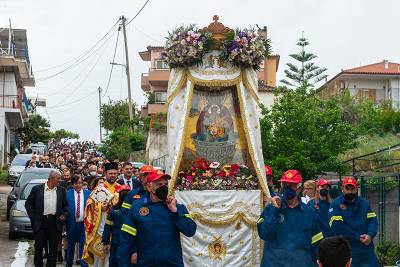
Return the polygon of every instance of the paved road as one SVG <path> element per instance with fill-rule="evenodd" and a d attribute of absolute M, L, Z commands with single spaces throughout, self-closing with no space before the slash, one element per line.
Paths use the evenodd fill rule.
<path fill-rule="evenodd" d="M 17 240 L 8 240 L 9 224 L 6 220 L 6 202 L 8 193 L 11 191 L 11 187 L 9 186 L 0 185 L 0 267 L 24 267 L 33 266 L 33 249 L 32 251 L 33 241 L 27 237 L 22 237 Z M 66 266 L 65 265 L 56 265 L 59 266 Z"/>

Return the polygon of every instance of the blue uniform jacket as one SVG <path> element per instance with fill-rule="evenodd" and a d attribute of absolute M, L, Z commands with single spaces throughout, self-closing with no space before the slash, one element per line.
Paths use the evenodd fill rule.
<path fill-rule="evenodd" d="M 102 237 L 102 243 L 108 245 L 110 242 L 110 238 L 111 240 L 111 244 L 114 245 L 119 245 L 120 237 L 120 230 L 122 225 L 125 218 L 125 214 L 122 210 L 122 208 L 118 209 L 111 208 L 106 220 Z"/>
<path fill-rule="evenodd" d="M 123 210 L 126 212 L 128 212 L 131 207 L 132 204 L 140 199 L 145 196 L 148 196 L 148 192 L 143 189 L 142 184 L 140 187 L 133 189 L 127 194 L 122 205 Z"/>
<path fill-rule="evenodd" d="M 333 233 L 331 228 L 329 225 L 329 217 L 328 213 L 331 205 L 327 200 L 318 200 L 318 202 L 316 205 L 314 199 L 313 199 L 309 201 L 307 205 L 310 207 L 315 210 L 317 216 L 317 220 L 325 238 L 328 237 L 333 236 Z"/>
<path fill-rule="evenodd" d="M 363 198 L 358 196 L 353 204 L 346 202 L 342 194 L 332 202 L 329 212 L 329 224 L 335 236 L 340 235 L 346 237 L 350 244 L 352 252 L 360 252 L 374 249 L 373 241 L 366 247 L 360 240 L 360 235 L 365 234 L 370 235 L 372 239 L 376 236 L 377 232 L 378 223 L 375 212 L 372 211 L 367 201 Z"/>
<path fill-rule="evenodd" d="M 117 255 L 121 267 L 131 267 L 130 258 L 132 253 L 137 251 L 138 257 L 138 267 L 143 266 L 155 266 L 160 267 L 183 266 L 182 250 L 180 239 L 180 232 L 189 237 L 194 235 L 197 227 L 184 205 L 177 204 L 177 212 L 174 213 L 170 211 L 164 202 L 151 202 L 149 197 L 145 196 L 133 204 L 126 217 L 121 229 L 120 244 Z"/>
<path fill-rule="evenodd" d="M 320 240 L 324 238 L 317 221 L 316 212 L 300 201 L 299 205 L 294 208 L 289 208 L 283 200 L 280 210 L 271 204 L 267 206 L 261 215 L 257 224 L 258 232 L 260 238 L 265 241 L 263 257 L 261 267 L 279 266 L 282 267 L 316 266 L 316 248 Z"/>

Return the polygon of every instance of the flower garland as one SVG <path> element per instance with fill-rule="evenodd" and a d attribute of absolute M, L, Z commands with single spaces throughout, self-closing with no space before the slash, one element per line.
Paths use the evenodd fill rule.
<path fill-rule="evenodd" d="M 219 162 L 210 163 L 203 158 L 200 158 L 187 170 L 179 172 L 176 185 L 176 189 L 181 191 L 184 190 L 251 190 L 258 189 L 258 182 L 257 177 L 253 176 L 249 168 L 238 164 L 226 165 L 221 167 Z"/>
<path fill-rule="evenodd" d="M 198 30 L 193 24 L 187 27 L 181 26 L 177 28 L 171 33 L 170 32 L 165 45 L 165 51 L 162 55 L 163 59 L 168 63 L 171 68 L 184 67 L 200 63 L 202 60 L 203 54 L 208 50 L 211 43 L 211 33 L 204 33 Z"/>
<path fill-rule="evenodd" d="M 228 61 L 232 63 L 233 65 L 246 68 L 246 67 L 250 67 L 257 70 L 264 59 L 267 50 L 266 47 L 266 42 L 259 36 L 257 36 L 254 29 L 245 29 L 243 30 L 237 29 L 234 34 L 228 34 L 225 40 L 222 45 L 222 49 Z"/>
<path fill-rule="evenodd" d="M 163 59 L 168 63 L 171 68 L 182 67 L 186 67 L 201 63 L 203 55 L 207 52 L 211 50 L 213 43 L 212 34 L 208 32 L 203 32 L 193 25 L 187 27 L 181 26 L 175 29 L 168 37 L 164 48 L 165 50 L 162 55 Z M 250 67 L 257 70 L 270 49 L 270 42 L 257 35 L 254 29 L 239 29 L 226 35 L 225 39 L 222 43 L 220 48 L 223 52 L 222 59 L 233 64 L 233 65 L 245 68 Z"/>

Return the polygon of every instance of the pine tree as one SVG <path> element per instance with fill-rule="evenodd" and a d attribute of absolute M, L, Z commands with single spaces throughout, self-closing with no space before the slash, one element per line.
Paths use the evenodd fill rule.
<path fill-rule="evenodd" d="M 323 74 L 327 69 L 316 66 L 312 61 L 317 56 L 311 53 L 307 53 L 304 48 L 309 45 L 308 40 L 303 36 L 298 40 L 297 45 L 301 48 L 301 52 L 297 54 L 290 54 L 289 56 L 297 61 L 301 63 L 301 66 L 297 66 L 291 63 L 287 63 L 288 69 L 284 70 L 286 78 L 280 81 L 291 88 L 296 88 L 300 87 L 313 88 L 315 84 L 327 77 L 327 75 Z"/>

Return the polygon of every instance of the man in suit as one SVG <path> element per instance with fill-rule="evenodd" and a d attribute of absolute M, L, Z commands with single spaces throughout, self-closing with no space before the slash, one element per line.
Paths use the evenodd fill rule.
<path fill-rule="evenodd" d="M 139 186 L 140 182 L 133 174 L 134 169 L 131 163 L 129 162 L 125 162 L 123 165 L 123 170 L 122 168 L 123 176 L 119 179 L 116 181 L 121 185 L 127 185 L 129 186 L 131 190 L 136 188 Z"/>
<path fill-rule="evenodd" d="M 58 240 L 61 235 L 63 223 L 66 217 L 68 208 L 66 198 L 65 189 L 58 186 L 61 178 L 61 174 L 58 171 L 52 170 L 46 183 L 33 187 L 31 192 L 26 201 L 25 206 L 28 215 L 30 219 L 35 241 L 34 248 L 35 252 L 34 257 L 34 263 L 35 267 L 43 267 L 43 249 L 47 241 L 49 245 L 49 252 L 46 265 L 48 267 L 56 267 Z"/>
<path fill-rule="evenodd" d="M 72 185 L 73 189 L 69 189 L 66 194 L 67 198 L 68 207 L 68 215 L 66 221 L 67 243 L 68 241 L 67 254 L 67 262 L 66 266 L 71 267 L 73 263 L 74 257 L 75 247 L 76 243 L 79 243 L 79 255 L 81 256 L 83 251 L 83 247 L 85 242 L 85 232 L 83 220 L 84 220 L 84 211 L 86 204 L 86 202 L 90 194 L 90 191 L 82 188 L 83 186 L 83 181 L 81 176 L 73 176 L 71 180 Z M 84 261 L 80 261 L 80 266 L 88 266 Z"/>

